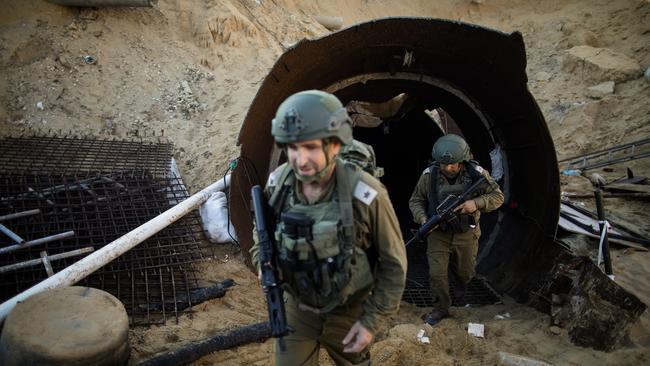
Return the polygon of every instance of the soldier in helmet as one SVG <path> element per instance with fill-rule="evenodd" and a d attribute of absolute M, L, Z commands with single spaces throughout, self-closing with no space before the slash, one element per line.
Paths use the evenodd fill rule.
<path fill-rule="evenodd" d="M 343 145 L 352 143 L 352 125 L 346 110 L 334 95 L 320 91 L 312 90 L 295 93 L 281 104 L 272 123 L 272 134 L 277 144 L 285 150 L 288 161 L 269 175 L 265 191 L 276 217 L 277 260 L 285 296 L 287 324 L 295 330 L 284 338 L 286 351 L 280 350 L 278 342 L 274 347 L 275 365 L 316 365 L 319 348 L 323 346 L 338 365 L 369 365 L 368 347 L 376 332 L 379 319 L 397 311 L 404 286 L 407 261 L 402 237 L 397 219 L 385 188 L 377 179 L 354 164 L 341 160 L 338 155 Z M 259 247 L 256 243 L 251 250 L 252 261 L 258 266 Z"/>
<path fill-rule="evenodd" d="M 490 212 L 501 206 L 504 200 L 504 196 L 499 187 L 486 170 L 480 167 L 477 162 L 470 160 L 470 149 L 465 140 L 457 135 L 449 134 L 437 139 L 432 150 L 433 163 L 425 169 L 416 186 L 409 201 L 409 207 L 416 223 L 423 224 L 436 213 L 436 208 L 451 194 L 457 195 L 463 192 L 482 175 L 487 179 L 488 184 L 483 188 L 478 190 L 474 196 L 455 209 L 456 219 L 441 223 L 427 238 L 427 257 L 429 265 L 429 279 L 432 292 L 438 299 L 437 305 L 430 313 L 423 315 L 423 320 L 432 325 L 449 315 L 450 299 L 448 277 L 449 265 L 456 280 L 455 293 L 460 302 L 464 301 L 465 287 L 474 274 L 475 261 L 478 249 L 478 241 L 481 232 L 479 224 L 480 212 Z"/>

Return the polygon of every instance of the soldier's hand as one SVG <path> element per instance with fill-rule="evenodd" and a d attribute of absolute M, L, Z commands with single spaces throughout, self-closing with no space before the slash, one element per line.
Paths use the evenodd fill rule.
<path fill-rule="evenodd" d="M 427 222 L 427 219 L 425 218 L 423 218 L 420 220 L 420 224 L 423 225 Z"/>
<path fill-rule="evenodd" d="M 342 342 L 344 346 L 343 352 L 348 353 L 357 353 L 362 351 L 369 345 L 373 338 L 373 334 L 358 321 L 356 321 L 353 325 L 350 330 L 345 337 Z"/>
<path fill-rule="evenodd" d="M 476 202 L 473 200 L 467 200 L 453 210 L 456 212 L 458 212 L 462 214 L 469 214 L 474 213 L 477 209 Z"/>

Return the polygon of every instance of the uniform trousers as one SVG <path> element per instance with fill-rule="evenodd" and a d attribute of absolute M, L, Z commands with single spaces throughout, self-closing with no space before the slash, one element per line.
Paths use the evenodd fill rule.
<path fill-rule="evenodd" d="M 288 324 L 295 331 L 283 338 L 287 349 L 283 352 L 279 347 L 279 340 L 275 340 L 273 348 L 275 365 L 280 366 L 318 365 L 319 355 L 319 348 L 323 347 L 337 365 L 370 365 L 369 345 L 364 351 L 357 353 L 344 353 L 342 341 L 352 326 L 362 315 L 362 304 L 365 296 L 350 301 L 325 314 L 317 314 L 311 311 L 299 309 L 297 302 L 291 294 L 285 292 L 284 297 Z"/>
<path fill-rule="evenodd" d="M 427 239 L 427 256 L 429 267 L 429 278 L 431 290 L 433 294 L 438 300 L 437 308 L 444 310 L 448 310 L 451 304 L 449 286 L 448 271 L 454 274 L 461 288 L 465 286 L 475 274 L 475 264 L 478 248 L 478 238 L 481 233 L 477 230 L 460 233 L 433 231 Z"/>

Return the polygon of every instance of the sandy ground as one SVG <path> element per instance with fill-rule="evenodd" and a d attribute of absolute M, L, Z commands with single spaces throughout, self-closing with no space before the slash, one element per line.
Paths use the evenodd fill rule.
<path fill-rule="evenodd" d="M 0 22 L 0 137 L 37 131 L 43 133 L 171 141 L 175 146 L 174 155 L 190 191 L 196 191 L 222 176 L 229 161 L 238 155 L 236 140 L 243 118 L 263 78 L 284 49 L 302 38 L 324 36 L 328 31 L 314 20 L 314 15 L 341 16 L 346 25 L 386 16 L 425 16 L 459 20 L 524 34 L 528 56 L 529 87 L 546 118 L 560 158 L 650 137 L 650 84 L 641 74 L 650 64 L 650 2 L 646 0 L 559 0 L 549 1 L 493 0 L 390 1 L 382 0 L 270 0 L 161 0 L 156 7 L 145 9 L 110 8 L 94 9 L 66 8 L 39 0 L 4 0 Z M 419 317 L 425 311 L 404 303 L 399 313 L 384 323 L 371 350 L 374 365 L 421 365 L 494 364 L 499 350 L 544 360 L 559 365 L 637 365 L 650 363 L 650 314 L 644 313 L 621 349 L 608 353 L 572 346 L 565 331 L 555 335 L 549 329 L 550 317 L 505 298 L 503 305 L 453 309 L 453 317 L 432 328 L 423 325 Z M 196 305 L 193 314 L 164 325 L 131 329 L 132 363 L 226 329 L 262 321 L 265 317 L 264 299 L 254 275 L 243 265 L 241 254 L 226 246 L 217 248 L 215 258 L 202 264 L 204 280 L 235 279 L 238 285 L 223 298 Z M 613 258 L 616 281 L 650 305 L 650 253 L 615 247 Z M 270 341 L 212 354 L 195 363 L 201 365 L 269 365 Z M 608 214 L 650 234 L 650 216 L 647 202 L 611 198 L 605 202 Z M 625 175 L 624 167 L 631 167 L 637 175 L 650 175 L 650 158 L 614 167 L 612 172 L 601 172 L 611 179 Z M 597 48 L 597 54 L 614 54 L 594 69 L 579 59 L 586 51 L 579 46 Z M 583 177 L 562 177 L 562 189 L 573 193 L 591 189 Z M 469 321 L 486 324 L 486 339 L 471 338 L 465 329 Z M 432 339 L 429 345 L 418 344 L 414 336 L 422 327 Z M 613 92 L 597 92 L 588 88 L 614 80 Z M 510 313 L 510 319 L 495 320 L 494 315 Z M 95 63 L 85 63 L 82 56 L 93 56 Z M 326 355 L 321 353 L 322 364 L 332 364 Z M 586 207 L 593 207 L 591 200 L 583 200 Z"/>

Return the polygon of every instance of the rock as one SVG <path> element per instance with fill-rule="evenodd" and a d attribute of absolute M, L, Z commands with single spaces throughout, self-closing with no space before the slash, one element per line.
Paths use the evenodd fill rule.
<path fill-rule="evenodd" d="M 576 30 L 572 29 L 569 33 L 567 38 L 568 46 L 571 47 L 583 45 L 594 47 L 599 47 L 600 43 L 596 34 L 588 30 L 582 29 L 578 29 Z"/>
<path fill-rule="evenodd" d="M 499 351 L 497 357 L 497 365 L 502 366 L 552 366 L 549 363 L 531 358 L 513 354 L 501 351 Z"/>
<path fill-rule="evenodd" d="M 546 72 L 542 71 L 535 74 L 535 78 L 537 81 L 541 81 L 545 82 L 550 80 L 551 76 L 552 75 Z"/>
<path fill-rule="evenodd" d="M 614 81 L 609 81 L 587 88 L 587 94 L 590 98 L 599 99 L 607 95 L 610 95 L 614 93 L 614 89 L 615 83 Z"/>
<path fill-rule="evenodd" d="M 343 23 L 343 18 L 341 17 L 329 16 L 315 16 L 314 18 L 316 21 L 327 29 L 331 31 L 335 31 L 341 28 Z"/>
<path fill-rule="evenodd" d="M 69 61 L 63 54 L 57 56 L 57 60 L 64 68 L 69 69 L 72 67 Z"/>
<path fill-rule="evenodd" d="M 551 333 L 555 335 L 559 335 L 561 332 L 561 328 L 557 326 L 551 326 L 548 328 Z"/>
<path fill-rule="evenodd" d="M 564 70 L 589 81 L 601 82 L 608 80 L 612 80 L 616 82 L 622 82 L 634 79 L 641 74 L 641 66 L 634 60 L 624 55 L 605 48 L 599 48 L 583 45 L 574 47 L 568 50 L 563 66 Z"/>
<path fill-rule="evenodd" d="M 115 297 L 101 290 L 86 287 L 72 286 L 41 292 L 17 304 L 5 320 L 0 339 L 0 365 L 125 365 L 129 357 L 128 332 L 129 321 L 124 305 Z"/>
<path fill-rule="evenodd" d="M 592 173 L 590 177 L 589 178 L 593 185 L 599 187 L 600 187 L 604 186 L 607 182 L 606 183 L 606 179 L 602 174 L 596 173 Z"/>
<path fill-rule="evenodd" d="M 648 67 L 645 72 L 644 75 L 647 81 L 650 81 L 650 67 Z"/>

